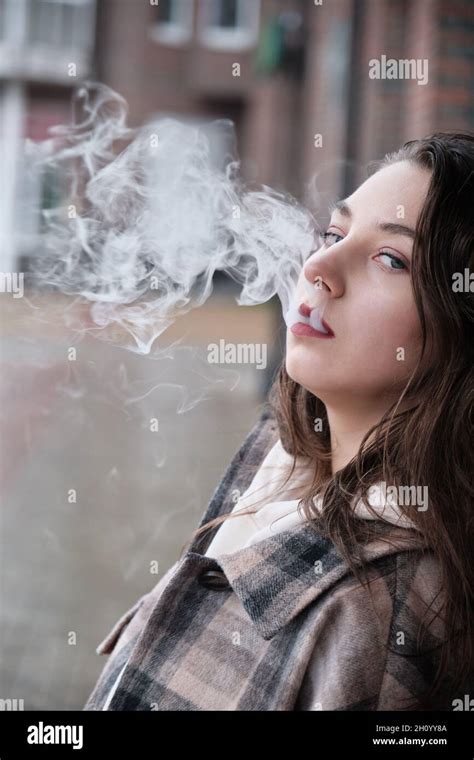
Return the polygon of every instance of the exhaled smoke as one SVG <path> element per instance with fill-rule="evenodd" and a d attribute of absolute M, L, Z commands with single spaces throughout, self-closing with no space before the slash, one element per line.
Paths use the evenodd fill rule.
<path fill-rule="evenodd" d="M 242 287 L 236 300 L 239 305 L 261 304 L 277 294 L 284 314 L 288 309 L 302 263 L 314 247 L 316 227 L 312 214 L 292 198 L 265 186 L 258 190 L 247 188 L 239 175 L 233 123 L 226 119 L 215 121 L 206 129 L 164 117 L 133 130 L 126 125 L 127 105 L 121 96 L 100 83 L 87 83 L 74 92 L 73 124 L 54 127 L 51 139 L 39 144 L 28 143 L 30 162 L 41 171 L 56 174 L 66 186 L 66 200 L 44 213 L 40 244 L 41 254 L 35 258 L 35 281 L 91 301 L 91 317 L 99 331 L 118 329 L 125 346 L 127 334 L 134 339 L 128 347 L 137 352 L 149 353 L 153 343 L 179 315 L 203 304 L 211 294 L 214 272 L 225 272 Z M 225 146 L 226 158 L 219 166 L 212 156 L 216 144 Z"/>

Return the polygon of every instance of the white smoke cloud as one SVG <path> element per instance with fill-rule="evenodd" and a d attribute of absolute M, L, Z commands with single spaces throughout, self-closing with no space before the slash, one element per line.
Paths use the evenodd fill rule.
<path fill-rule="evenodd" d="M 237 303 L 243 306 L 264 303 L 277 294 L 284 314 L 288 309 L 303 262 L 315 245 L 317 226 L 311 213 L 290 196 L 264 185 L 259 189 L 247 188 L 239 175 L 240 162 L 237 157 L 233 122 L 223 119 L 212 122 L 210 131 L 166 116 L 134 129 L 127 127 L 127 104 L 121 96 L 101 83 L 89 82 L 77 89 L 73 97 L 73 123 L 55 127 L 49 141 L 27 144 L 28 158 L 35 170 L 57 172 L 67 186 L 67 195 L 58 206 L 45 211 L 39 243 L 41 254 L 35 257 L 33 277 L 36 282 L 88 301 L 97 337 L 118 335 L 120 344 L 136 352 L 148 355 L 155 341 L 180 315 L 205 303 L 211 294 L 214 272 L 225 272 L 240 285 Z M 227 146 L 225 166 L 217 166 L 212 157 L 213 139 Z"/>

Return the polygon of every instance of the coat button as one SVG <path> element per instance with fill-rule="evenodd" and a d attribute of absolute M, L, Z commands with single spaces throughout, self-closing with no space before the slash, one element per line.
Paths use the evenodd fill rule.
<path fill-rule="evenodd" d="M 202 572 L 197 578 L 198 582 L 205 587 L 215 590 L 225 590 L 230 588 L 229 582 L 224 572 L 220 570 L 215 570 L 209 569 Z"/>

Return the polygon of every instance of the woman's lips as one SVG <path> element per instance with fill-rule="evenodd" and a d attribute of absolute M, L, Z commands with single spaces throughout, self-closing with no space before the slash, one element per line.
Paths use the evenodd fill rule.
<path fill-rule="evenodd" d="M 298 308 L 298 311 L 305 319 L 292 325 L 291 330 L 295 335 L 301 335 L 310 337 L 327 338 L 335 337 L 333 331 L 325 321 L 316 313 L 313 316 L 313 320 L 310 319 L 313 309 L 303 302 Z M 317 327 L 322 327 L 324 331 L 318 330 Z M 308 318 L 313 324 L 308 324 Z"/>
<path fill-rule="evenodd" d="M 290 328 L 292 333 L 298 336 L 316 337 L 317 338 L 329 339 L 334 337 L 334 334 L 330 333 L 324 333 L 314 329 L 309 325 L 305 323 L 299 322 L 295 324 Z"/>
<path fill-rule="evenodd" d="M 311 313 L 311 309 L 307 304 L 303 303 L 299 306 L 298 310 L 301 315 L 305 317 L 309 318 Z"/>

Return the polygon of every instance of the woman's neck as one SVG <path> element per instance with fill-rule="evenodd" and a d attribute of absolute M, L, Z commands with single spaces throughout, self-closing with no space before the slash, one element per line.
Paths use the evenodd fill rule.
<path fill-rule="evenodd" d="M 358 400 L 358 404 L 342 409 L 340 405 L 336 406 L 326 405 L 330 433 L 332 460 L 331 466 L 333 474 L 345 467 L 356 455 L 365 436 L 372 427 L 377 424 L 390 406 L 387 402 L 378 404 L 374 403 L 370 404 Z"/>

